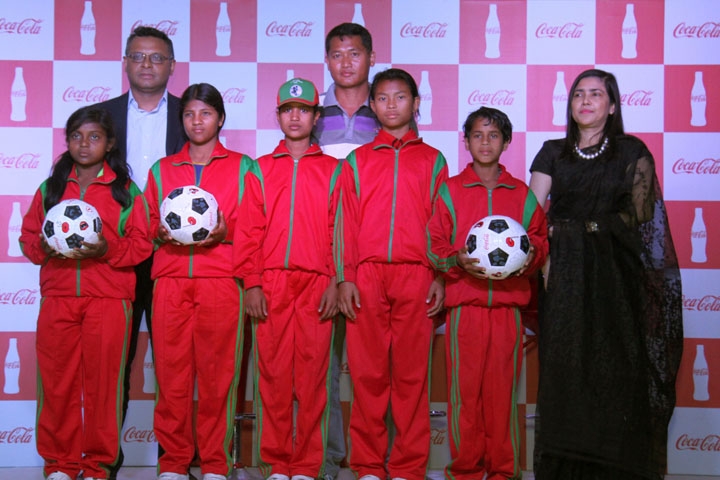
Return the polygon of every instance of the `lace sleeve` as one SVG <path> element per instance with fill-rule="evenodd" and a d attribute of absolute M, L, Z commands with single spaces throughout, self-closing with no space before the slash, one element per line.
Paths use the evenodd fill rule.
<path fill-rule="evenodd" d="M 655 206 L 656 196 L 654 187 L 655 181 L 655 170 L 653 156 L 644 155 L 637 161 L 635 169 L 632 191 L 632 200 L 635 214 L 638 224 L 642 224 L 647 222 L 653 218 Z"/>

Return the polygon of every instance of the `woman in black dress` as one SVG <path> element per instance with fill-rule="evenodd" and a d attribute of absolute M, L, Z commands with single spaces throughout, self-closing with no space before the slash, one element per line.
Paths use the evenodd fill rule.
<path fill-rule="evenodd" d="M 652 155 L 640 139 L 624 134 L 618 85 L 613 74 L 595 69 L 580 73 L 571 87 L 567 109 L 567 138 L 547 141 L 532 162 L 530 186 L 542 205 L 549 199 L 550 258 L 544 269 L 546 291 L 542 299 L 539 338 L 540 372 L 536 426 L 535 479 L 661 479 L 666 469 L 667 428 L 675 402 L 675 380 L 682 353 L 682 315 L 680 274 Z"/>

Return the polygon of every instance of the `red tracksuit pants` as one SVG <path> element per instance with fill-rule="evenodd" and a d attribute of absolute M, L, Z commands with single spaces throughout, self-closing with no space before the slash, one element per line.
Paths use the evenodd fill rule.
<path fill-rule="evenodd" d="M 358 266 L 356 284 L 360 294 L 360 308 L 356 308 L 356 320 L 347 320 L 347 348 L 350 373 L 353 384 L 353 399 L 350 422 L 350 465 L 358 476 L 374 475 L 382 479 L 386 478 L 385 460 L 388 448 L 388 431 L 386 423 L 386 412 L 390 406 L 395 430 L 395 435 L 386 470 L 392 478 L 399 477 L 411 480 L 424 480 L 429 457 L 430 435 L 428 367 L 433 336 L 433 321 L 427 315 L 426 295 L 434 276 L 433 272 L 423 265 L 364 263 Z"/>
<path fill-rule="evenodd" d="M 234 422 L 240 361 L 242 356 L 243 316 L 243 293 L 239 282 L 233 278 L 184 278 L 162 277 L 156 280 L 153 294 L 152 331 L 156 379 L 158 387 L 154 415 L 154 430 L 157 439 L 164 451 L 159 460 L 159 473 L 171 472 L 185 474 L 194 458 L 195 440 L 193 433 L 193 394 L 196 381 L 198 395 L 197 406 L 196 433 L 202 473 L 229 475 L 232 468 L 230 449 Z"/>
<path fill-rule="evenodd" d="M 329 416 L 327 405 L 329 382 L 329 364 L 333 326 L 333 320 L 320 320 L 318 309 L 322 296 L 329 284 L 330 277 L 307 272 L 276 269 L 263 272 L 263 291 L 267 300 L 268 314 L 264 320 L 253 319 L 254 349 L 257 384 L 256 400 L 258 416 L 262 423 L 257 428 L 261 471 L 265 477 L 272 474 L 303 475 L 315 478 L 321 477 L 325 456 L 324 449 Z M 293 442 L 293 422 L 294 400 L 298 401 Z"/>
<path fill-rule="evenodd" d="M 517 308 L 488 308 L 466 305 L 449 309 L 446 328 L 446 357 L 449 403 L 449 423 L 451 461 L 446 467 L 446 478 L 457 480 L 480 479 L 487 473 L 487 479 L 520 478 L 519 450 L 520 440 L 517 412 L 517 388 L 522 362 L 522 330 L 520 314 Z"/>
<path fill-rule="evenodd" d="M 132 306 L 130 300 L 88 297 L 43 297 L 37 324 L 36 344 L 39 384 L 37 418 L 37 451 L 45 459 L 45 476 L 59 470 L 74 479 L 82 469 L 85 477 L 106 478 L 111 467 L 117 460 L 120 445 L 124 368 L 132 318 Z"/>

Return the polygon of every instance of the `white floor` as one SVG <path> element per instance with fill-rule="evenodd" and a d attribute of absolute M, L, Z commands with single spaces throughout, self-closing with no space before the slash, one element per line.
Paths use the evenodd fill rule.
<path fill-rule="evenodd" d="M 42 468 L 4 468 L 0 467 L 0 480 L 43 480 Z M 123 467 L 119 473 L 118 480 L 156 480 L 156 470 L 152 467 Z M 234 475 L 229 478 L 232 480 L 263 480 L 262 476 L 257 468 L 247 468 L 237 471 Z M 665 480 L 720 480 L 719 476 L 684 476 L 668 475 Z M 352 474 L 349 470 L 343 469 L 338 478 L 340 480 L 355 480 Z M 443 478 L 442 471 L 432 471 L 428 478 L 434 480 L 439 480 Z M 191 469 L 191 473 L 198 480 L 203 478 L 198 469 Z M 524 472 L 523 477 L 524 480 L 533 480 L 533 476 L 531 472 Z"/>

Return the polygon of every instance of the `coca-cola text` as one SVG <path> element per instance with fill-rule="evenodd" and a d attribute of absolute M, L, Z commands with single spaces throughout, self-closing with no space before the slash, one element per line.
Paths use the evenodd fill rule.
<path fill-rule="evenodd" d="M 427 25 L 414 25 L 409 22 L 402 26 L 400 32 L 400 36 L 404 38 L 412 37 L 419 38 L 444 38 L 447 30 L 447 23 L 432 22 Z"/>
<path fill-rule="evenodd" d="M 223 99 L 225 103 L 230 103 L 239 104 L 244 103 L 245 98 L 245 94 L 247 90 L 243 88 L 232 87 L 226 90 L 222 93 Z"/>
<path fill-rule="evenodd" d="M 478 90 L 474 90 L 468 97 L 468 105 L 481 105 L 504 106 L 513 105 L 514 101 L 515 90 L 506 90 L 502 89 L 494 92 L 482 92 Z"/>
<path fill-rule="evenodd" d="M 680 174 L 716 175 L 720 173 L 720 159 L 707 158 L 699 161 L 689 161 L 683 158 L 679 158 L 673 165 L 672 169 L 673 173 Z"/>
<path fill-rule="evenodd" d="M 64 102 L 75 102 L 96 103 L 108 100 L 110 97 L 110 92 L 111 88 L 109 87 L 96 86 L 86 90 L 84 89 L 78 89 L 73 86 L 69 86 L 65 91 L 62 97 Z"/>
<path fill-rule="evenodd" d="M 0 304 L 9 305 L 35 305 L 38 294 L 38 289 L 21 289 L 15 292 L 0 292 Z"/>
<path fill-rule="evenodd" d="M 135 426 L 130 426 L 125 432 L 123 436 L 123 441 L 127 443 L 154 443 L 157 441 L 154 434 L 154 431 L 151 429 L 144 430 L 136 428 Z"/>
<path fill-rule="evenodd" d="M 0 34 L 21 34 L 19 35 L 27 34 L 36 35 L 40 34 L 41 28 L 41 24 L 43 20 L 30 18 L 15 22 L 7 19 L 3 17 L 4 18 L 0 18 Z"/>
<path fill-rule="evenodd" d="M 560 26 L 549 25 L 545 22 L 540 24 L 536 30 L 536 38 L 571 38 L 576 39 L 581 37 L 583 32 L 582 27 L 585 25 L 581 23 L 569 22 Z"/>
<path fill-rule="evenodd" d="M 676 441 L 676 449 L 679 450 L 708 451 L 720 451 L 720 436 L 713 434 L 706 435 L 705 437 L 691 437 L 687 434 L 682 434 Z"/>
<path fill-rule="evenodd" d="M 171 36 L 175 35 L 177 32 L 177 26 L 179 23 L 178 21 L 168 20 L 161 20 L 154 24 L 150 23 L 145 23 L 141 20 L 137 20 L 136 22 L 132 24 L 130 31 L 134 31 L 137 27 L 141 26 L 152 27 L 165 33 L 166 35 Z"/>
<path fill-rule="evenodd" d="M 7 156 L 0 152 L 0 167 L 3 168 L 26 169 L 34 169 L 38 168 L 40 161 L 40 154 L 36 153 L 25 153 L 15 156 Z"/>
<path fill-rule="evenodd" d="M 673 36 L 676 38 L 693 38 L 691 37 L 700 38 L 720 38 L 720 23 L 714 22 L 707 22 L 701 25 L 686 25 L 683 21 L 673 29 Z"/>
<path fill-rule="evenodd" d="M 626 106 L 650 106 L 652 99 L 653 91 L 641 90 L 636 90 L 631 93 L 627 94 L 621 94 L 621 105 Z"/>
<path fill-rule="evenodd" d="M 447 433 L 447 428 L 431 428 L 431 443 L 434 445 L 441 445 L 446 443 Z"/>
<path fill-rule="evenodd" d="M 33 442 L 33 437 L 34 427 L 15 427 L 14 429 L 8 430 L 0 430 L 0 444 L 28 444 Z"/>
<path fill-rule="evenodd" d="M 690 298 L 683 295 L 682 300 L 684 310 L 714 312 L 720 312 L 720 296 L 714 295 L 706 295 L 700 298 Z M 697 234 L 706 237 L 706 232 L 702 231 Z M 691 235 L 696 235 L 693 231 Z"/>
<path fill-rule="evenodd" d="M 272 21 L 267 27 L 265 31 L 266 36 L 276 36 L 299 37 L 310 37 L 312 33 L 312 27 L 315 22 L 301 21 L 297 21 L 292 24 L 280 24 L 276 21 Z"/>

